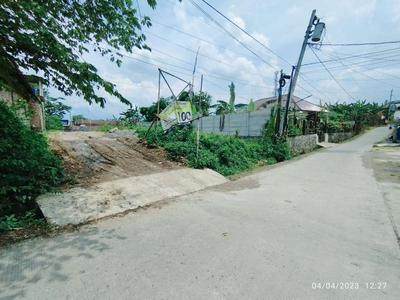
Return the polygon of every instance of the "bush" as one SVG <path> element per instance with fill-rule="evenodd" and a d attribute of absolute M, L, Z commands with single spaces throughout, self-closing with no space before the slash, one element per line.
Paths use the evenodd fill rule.
<path fill-rule="evenodd" d="M 55 130 L 60 131 L 58 130 L 63 130 L 63 125 L 61 117 L 54 115 L 50 116 L 46 116 L 45 118 L 45 122 L 46 130 Z"/>
<path fill-rule="evenodd" d="M 31 210 L 36 207 L 35 198 L 40 195 L 49 192 L 56 192 L 59 185 L 67 180 L 66 173 L 59 158 L 58 158 L 49 151 L 47 141 L 43 135 L 34 132 L 27 128 L 15 114 L 6 106 L 4 102 L 0 101 L 0 211 L 0 217 L 9 216 L 11 221 L 21 216 L 26 215 L 26 212 Z"/>
<path fill-rule="evenodd" d="M 164 148 L 168 153 L 168 158 L 173 160 L 184 161 L 189 167 L 202 169 L 203 168 L 209 168 L 214 170 L 225 176 L 236 174 L 243 171 L 251 169 L 260 162 L 270 164 L 282 161 L 291 158 L 290 150 L 288 145 L 284 139 L 279 139 L 275 145 L 267 133 L 262 139 L 243 139 L 233 136 L 227 136 L 218 134 L 204 133 L 200 133 L 199 152 L 198 156 L 196 155 L 197 149 L 196 133 L 192 126 L 174 127 L 168 134 L 164 134 L 161 127 L 157 128 L 157 135 L 153 127 L 149 132 L 147 136 L 147 142 L 150 144 L 155 144 Z M 144 138 L 148 130 L 148 127 L 141 127 L 136 130 L 139 137 Z"/>

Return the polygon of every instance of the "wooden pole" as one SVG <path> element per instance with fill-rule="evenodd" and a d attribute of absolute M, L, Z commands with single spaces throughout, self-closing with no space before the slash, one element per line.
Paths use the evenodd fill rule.
<path fill-rule="evenodd" d="M 199 149 L 199 145 L 200 133 L 199 135 L 200 129 L 200 118 L 198 118 L 197 123 L 197 149 L 196 156 L 198 159 Z M 202 114 L 201 105 L 202 92 L 203 80 L 203 75 L 201 75 L 201 84 L 200 88 L 199 103 L 199 113 Z"/>
<path fill-rule="evenodd" d="M 161 77 L 161 71 L 159 68 L 159 75 L 158 88 L 158 92 L 157 109 L 157 113 L 155 121 L 156 121 L 155 132 L 155 137 L 157 137 L 158 120 L 159 116 L 158 118 L 160 111 L 159 113 L 160 107 L 160 93 Z M 147 134 L 146 135 L 147 137 Z"/>

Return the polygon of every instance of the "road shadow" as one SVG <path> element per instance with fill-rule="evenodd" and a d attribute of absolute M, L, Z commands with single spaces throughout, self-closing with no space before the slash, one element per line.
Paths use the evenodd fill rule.
<path fill-rule="evenodd" d="M 85 227 L 77 232 L 61 234 L 53 238 L 47 239 L 40 238 L 22 243 L 6 247 L 0 250 L 0 300 L 26 299 L 25 288 L 29 285 L 39 282 L 68 282 L 71 276 L 64 269 L 64 264 L 73 261 L 91 260 L 102 253 L 112 249 L 112 241 L 117 239 L 122 240 L 127 238 L 116 233 L 116 230 L 100 230 L 95 227 Z"/>

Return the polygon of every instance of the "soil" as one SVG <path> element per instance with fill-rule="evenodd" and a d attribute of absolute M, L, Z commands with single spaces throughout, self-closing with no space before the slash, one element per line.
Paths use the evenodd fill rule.
<path fill-rule="evenodd" d="M 51 133 L 48 137 L 50 150 L 64 161 L 64 166 L 71 177 L 76 179 L 77 183 L 73 185 L 69 184 L 62 187 L 63 191 L 73 187 L 80 187 L 87 188 L 98 183 L 131 177 L 163 172 L 175 169 L 183 168 L 183 163 L 169 161 L 165 150 L 153 145 L 149 145 L 133 134 L 134 131 L 122 130 L 110 133 L 96 132 L 82 132 L 78 131 L 70 132 L 57 132 Z M 61 231 L 75 231 L 80 226 L 68 226 L 63 228 L 55 227 L 46 224 L 39 226 L 34 226 L 27 228 L 17 228 L 7 232 L 0 232 L 0 247 L 23 240 L 39 236 L 52 236 Z"/>
<path fill-rule="evenodd" d="M 68 174 L 75 178 L 79 183 L 74 186 L 89 187 L 97 183 L 137 176 L 146 175 L 163 172 L 182 167 L 182 163 L 176 162 L 172 162 L 167 159 L 167 153 L 161 148 L 155 146 L 151 147 L 132 133 L 132 131 L 117 131 L 112 133 L 90 132 L 58 132 L 50 134 L 49 139 L 49 143 L 50 149 L 64 161 L 64 165 L 67 170 Z"/>

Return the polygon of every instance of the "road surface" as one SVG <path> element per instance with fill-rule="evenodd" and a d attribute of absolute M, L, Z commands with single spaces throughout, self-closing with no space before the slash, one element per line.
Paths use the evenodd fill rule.
<path fill-rule="evenodd" d="M 373 143 L 381 140 L 388 129 L 378 128 L 352 141 L 310 155 L 220 186 L 174 199 L 168 203 L 83 227 L 79 232 L 62 234 L 53 238 L 32 240 L 0 250 L 0 299 L 165 299 L 178 300 L 229 299 L 400 299 L 400 252 L 395 227 L 371 168 L 363 165 L 363 154 L 371 149 Z"/>

